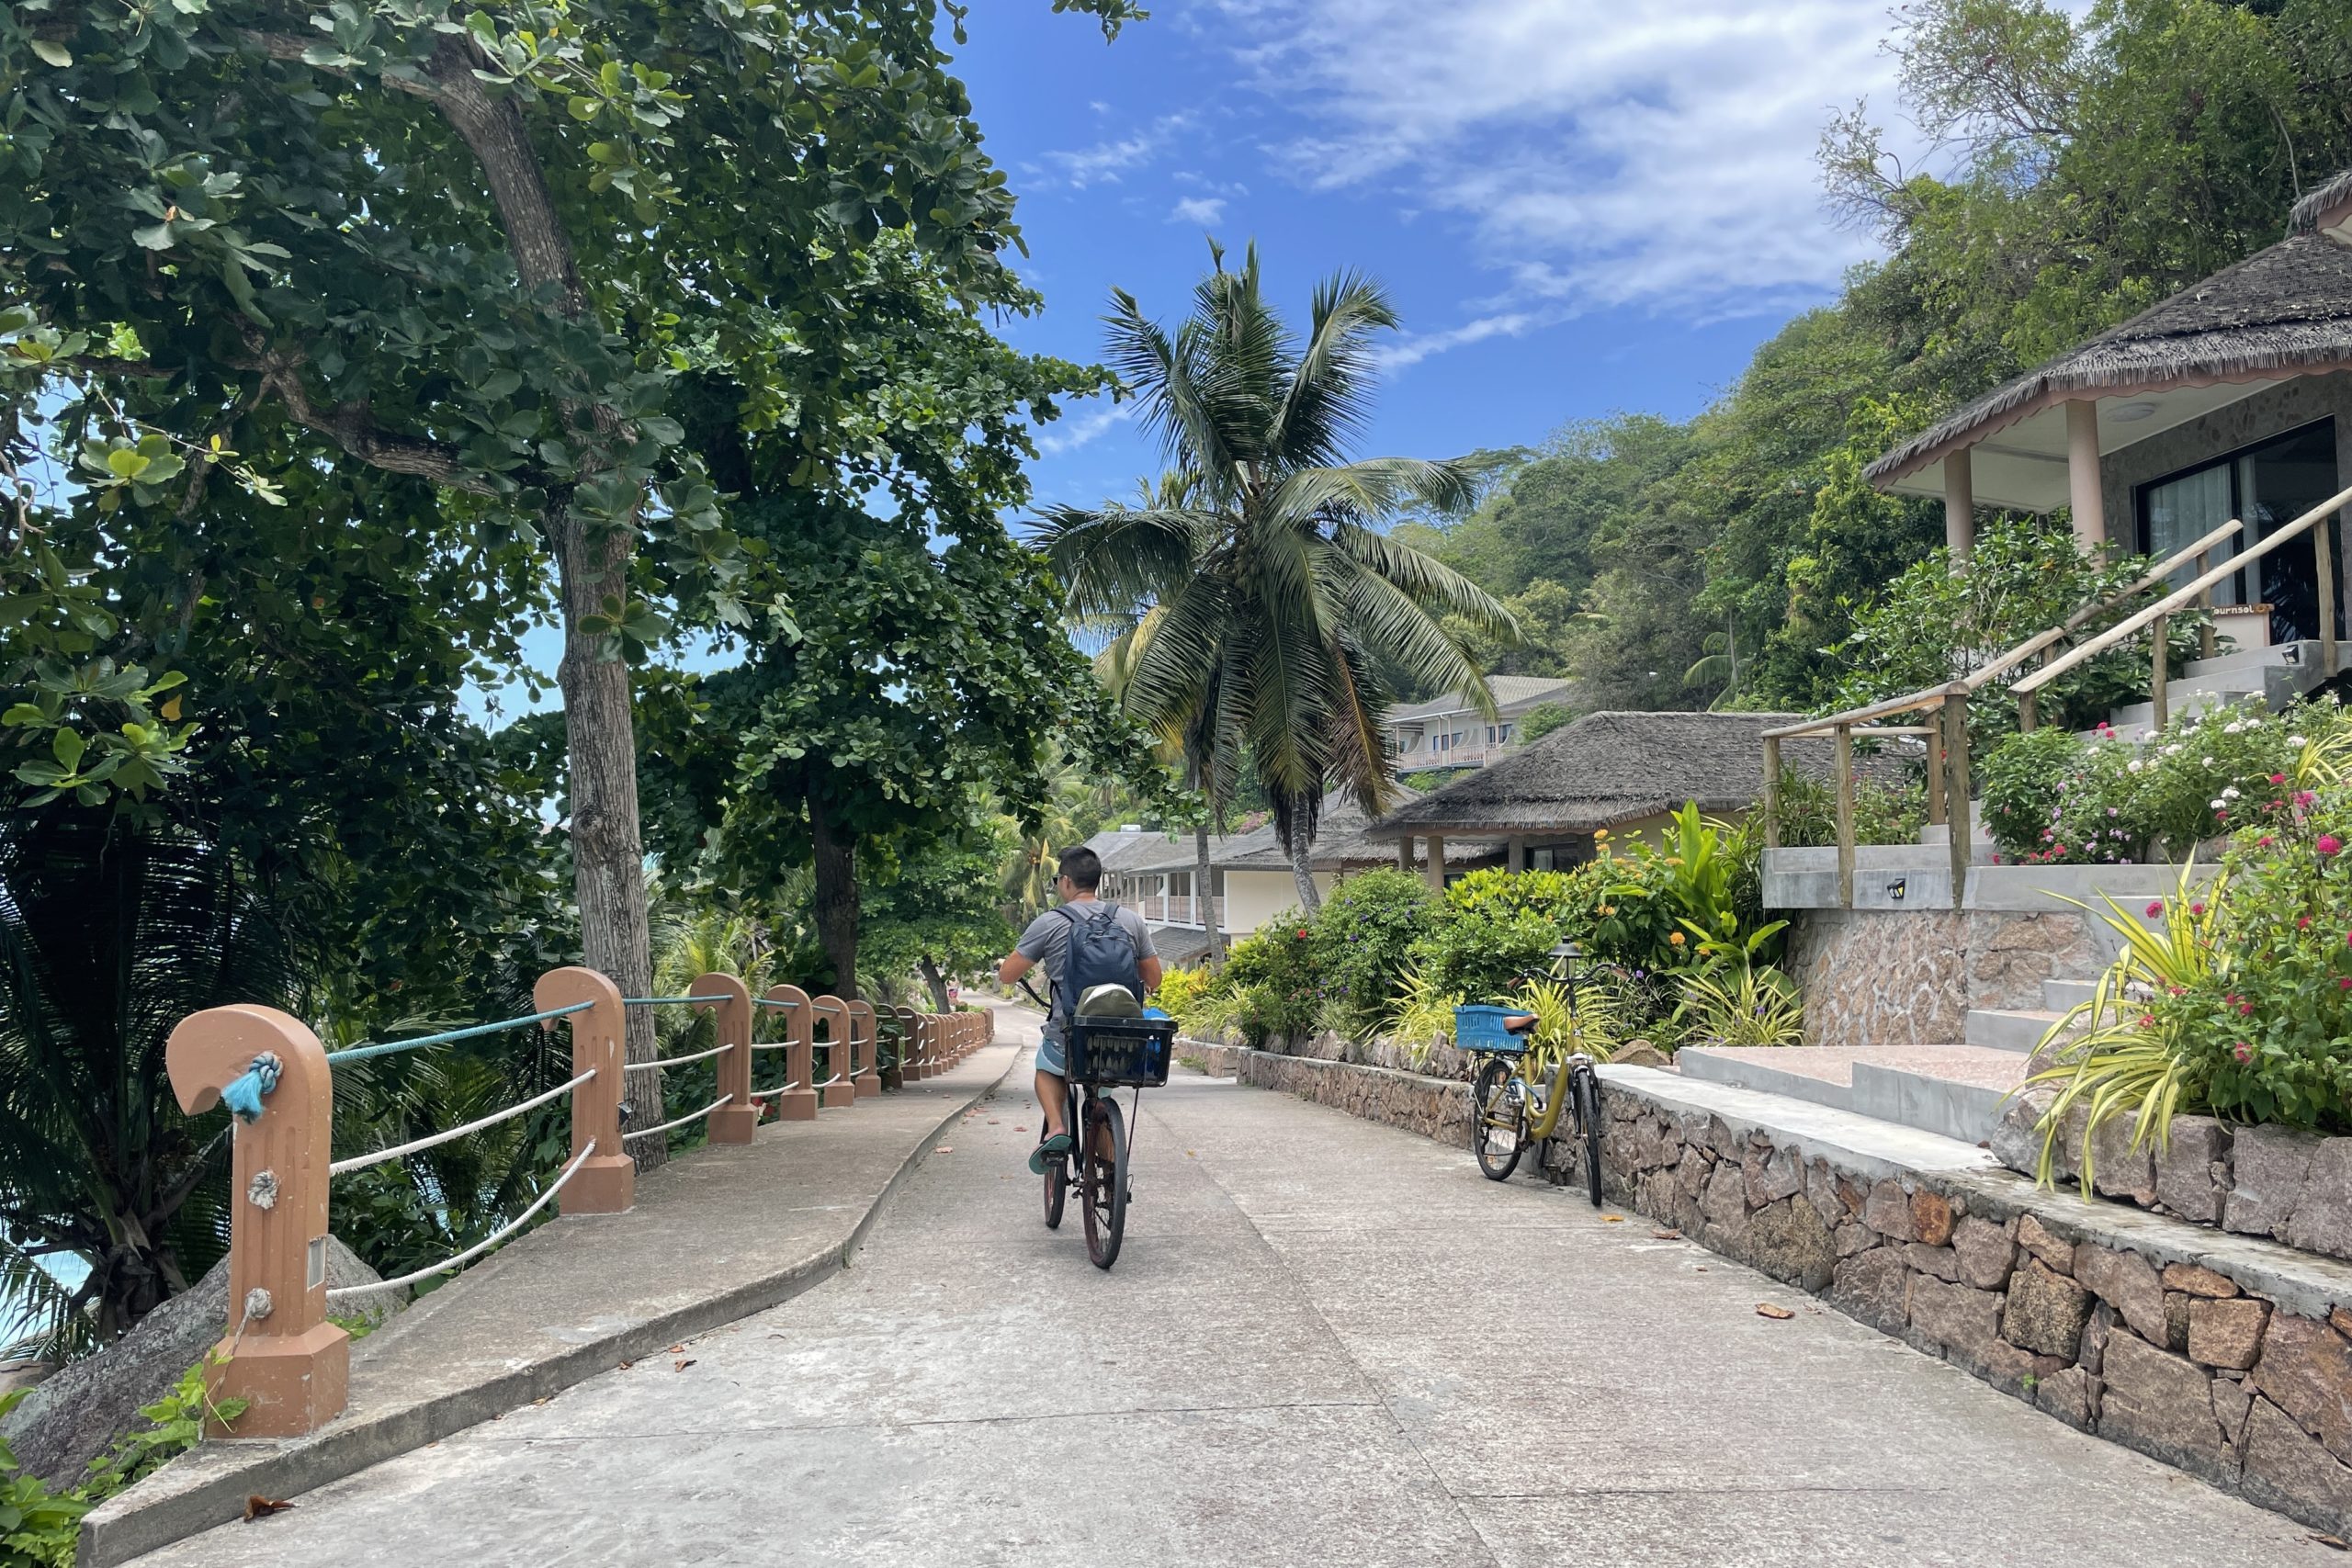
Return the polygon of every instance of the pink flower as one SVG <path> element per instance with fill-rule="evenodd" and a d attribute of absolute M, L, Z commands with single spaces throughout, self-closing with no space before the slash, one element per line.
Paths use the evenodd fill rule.
<path fill-rule="evenodd" d="M 2340 853 L 2344 846 L 2341 840 L 2331 834 L 2323 833 L 2317 840 L 2314 847 L 2319 854 L 2325 857 L 2333 857 Z"/>
<path fill-rule="evenodd" d="M 2249 1063 L 2252 1054 L 2252 1050 L 2248 1043 L 2242 1041 L 2233 1046 L 2233 1054 L 2237 1061 L 2242 1064 Z"/>
<path fill-rule="evenodd" d="M 2294 797 L 2295 802 L 2298 807 L 2308 807 L 2315 803 L 2316 797 L 2315 793 L 2309 791 L 2301 791 Z"/>
<path fill-rule="evenodd" d="M 2339 989 L 2352 990 L 2352 976 L 2338 977 Z"/>
<path fill-rule="evenodd" d="M 2280 784 L 2286 782 L 2286 776 L 2282 773 L 2274 773 L 2268 777 L 2268 781 L 2274 784 Z"/>
<path fill-rule="evenodd" d="M 2272 847 L 2273 840 L 2270 835 L 2263 835 L 2258 840 L 2258 847 L 2265 848 Z"/>
<path fill-rule="evenodd" d="M 2063 844 L 2057 844 L 2054 849 L 2054 853 L 2062 855 L 2067 852 L 2066 847 Z"/>
<path fill-rule="evenodd" d="M 2190 906 L 2192 916 L 2202 917 L 2206 911 L 2206 906 L 2201 902 L 2195 902 Z"/>
<path fill-rule="evenodd" d="M 2143 1028 L 2152 1028 L 2154 1023 L 2153 1014 L 2143 1015 L 2140 1021 L 2140 1026 Z"/>
<path fill-rule="evenodd" d="M 2242 1001 L 2239 1005 L 2239 1010 L 2242 1016 L 2250 1016 L 2254 1010 L 2253 1003 Z"/>
<path fill-rule="evenodd" d="M 2147 905 L 2145 912 L 2150 919 L 2161 918 L 2165 910 L 2165 906 L 2162 899 L 2153 900 Z"/>

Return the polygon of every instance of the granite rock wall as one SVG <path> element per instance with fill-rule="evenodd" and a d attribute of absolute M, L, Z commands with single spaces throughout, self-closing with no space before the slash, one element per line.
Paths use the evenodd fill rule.
<path fill-rule="evenodd" d="M 1786 965 L 1804 989 L 1807 1043 L 1827 1046 L 1953 1043 L 1966 1038 L 1966 1015 L 1971 1009 L 2037 1009 L 2042 1006 L 2042 980 L 2091 977 L 2105 961 L 2086 918 L 2071 911 L 2030 912 L 1917 910 L 1804 910 L 1792 916 Z"/>

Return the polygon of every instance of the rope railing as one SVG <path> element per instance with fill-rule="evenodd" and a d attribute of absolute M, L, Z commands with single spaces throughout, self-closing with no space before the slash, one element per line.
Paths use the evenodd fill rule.
<path fill-rule="evenodd" d="M 348 1376 L 348 1336 L 325 1319 L 328 1304 L 401 1289 L 459 1269 L 517 1235 L 560 1201 L 562 1217 L 625 1212 L 633 1206 L 637 1163 L 629 1146 L 703 1121 L 712 1146 L 751 1142 L 770 1105 L 778 1122 L 814 1120 L 823 1107 L 848 1107 L 882 1090 L 877 1056 L 882 1029 L 894 1032 L 901 1081 L 944 1070 L 989 1041 L 994 1015 L 918 1015 L 777 987 L 755 999 L 741 977 L 715 971 L 695 979 L 685 996 L 626 998 L 608 976 L 577 965 L 542 975 L 528 1015 L 329 1053 L 302 1021 L 266 1006 L 212 1008 L 182 1020 L 166 1044 L 166 1067 L 182 1109 L 193 1117 L 220 1103 L 232 1112 L 230 1249 L 236 1296 L 227 1313 L 236 1346 L 212 1388 L 216 1398 L 245 1402 L 232 1430 L 239 1438 L 284 1438 L 311 1433 L 344 1411 Z M 522 1212 L 456 1256 L 390 1280 L 328 1289 L 324 1274 L 333 1179 L 412 1157 L 542 1110 L 570 1096 L 571 1156 Z M 572 1060 L 569 1078 L 493 1111 L 387 1146 L 333 1159 L 334 1076 L 340 1063 L 419 1050 L 532 1024 L 549 1031 L 561 1020 L 569 1032 Z M 709 1105 L 650 1126 L 623 1131 L 628 1075 L 708 1060 L 715 1063 L 718 1096 Z M 626 1061 L 627 1008 L 675 1003 L 712 1009 L 715 1045 L 639 1064 Z M 785 1051 L 785 1083 L 755 1091 L 750 1076 L 756 1052 Z M 757 1043 L 752 1026 L 761 1008 L 785 1015 L 786 1040 Z M 813 1052 L 824 1048 L 831 1075 L 818 1082 Z"/>
<path fill-rule="evenodd" d="M 329 1176 L 337 1176 L 396 1160 L 454 1141 L 525 1114 L 564 1095 L 594 1079 L 596 1075 L 594 1068 L 538 1095 L 447 1131 L 422 1137 L 402 1145 L 334 1162 L 329 1167 Z"/>
<path fill-rule="evenodd" d="M 657 1125 L 628 1132 L 623 1134 L 624 1143 L 664 1133 L 707 1116 L 730 1102 L 735 1096 L 728 1093 L 699 1110 Z"/>
<path fill-rule="evenodd" d="M 377 1043 L 368 1043 L 328 1053 L 325 1059 L 330 1063 L 366 1059 L 443 1044 L 514 1028 L 548 1021 L 586 1010 L 594 1003 L 584 1002 L 537 1012 L 516 1018 L 479 1024 L 404 1040 Z"/>
<path fill-rule="evenodd" d="M 733 1043 L 728 1043 L 705 1050 L 690 1054 L 625 1064 L 624 1072 L 637 1072 L 680 1066 L 717 1056 L 736 1048 Z"/>
<path fill-rule="evenodd" d="M 410 1286 L 473 1260 L 516 1233 L 561 1192 L 595 1152 L 594 1143 L 572 1159 L 560 1174 L 524 1212 L 487 1237 L 442 1262 L 393 1279 L 353 1286 L 333 1288 L 324 1292 L 328 1302 L 343 1301 Z"/>

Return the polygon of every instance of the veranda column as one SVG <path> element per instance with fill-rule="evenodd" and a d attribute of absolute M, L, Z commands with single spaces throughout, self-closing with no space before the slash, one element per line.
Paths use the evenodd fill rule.
<path fill-rule="evenodd" d="M 1527 840 L 1524 835 L 1512 835 L 1508 838 L 1507 853 L 1507 869 L 1511 873 L 1521 873 L 1526 869 L 1526 858 Z"/>
<path fill-rule="evenodd" d="M 1973 552 L 1973 465 L 1971 448 L 1962 447 L 1947 454 L 1943 463 L 1946 537 L 1949 557 L 1955 567 L 1965 562 Z"/>
<path fill-rule="evenodd" d="M 2096 402 L 2088 400 L 2070 400 L 2066 404 L 2068 464 L 2073 526 L 2077 541 L 2086 548 L 2094 548 L 2105 542 L 2106 532 L 2099 458 Z"/>
<path fill-rule="evenodd" d="M 1442 835 L 1432 833 L 1427 836 L 1427 855 L 1426 880 L 1431 887 L 1442 892 L 1444 886 L 1444 840 Z"/>

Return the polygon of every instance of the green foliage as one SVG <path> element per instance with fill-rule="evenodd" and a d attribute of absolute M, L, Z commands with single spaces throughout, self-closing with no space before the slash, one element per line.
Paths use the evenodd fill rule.
<path fill-rule="evenodd" d="M 1515 732 L 1516 738 L 1521 745 L 1531 744 L 1573 722 L 1577 716 L 1573 710 L 1562 704 L 1547 702 L 1536 705 L 1519 720 Z"/>
<path fill-rule="evenodd" d="M 1832 705 L 1853 707 L 1932 687 L 1992 660 L 2095 604 L 2110 601 L 2154 563 L 2143 558 L 2104 558 L 2083 551 L 2067 524 L 2042 518 L 2004 518 L 1981 528 L 1965 572 L 1955 572 L 1939 550 L 1899 575 L 1857 616 L 1840 655 L 1846 672 Z M 2150 646 L 2143 636 L 2120 644 L 2076 667 L 2037 693 L 2039 722 L 2058 728 L 2087 728 L 2117 705 L 2146 696 L 2152 680 Z M 1971 730 L 1982 745 L 2016 728 L 2016 699 L 2007 694 L 2010 683 L 2036 668 L 2030 662 L 1983 685 L 1972 705 Z M 2176 672 L 2197 654 L 2199 615 L 2184 613 L 2169 620 L 2171 666 Z M 2084 622 L 2075 638 L 2087 639 L 2149 601 L 2145 593 Z"/>
<path fill-rule="evenodd" d="M 91 1463 L 88 1481 L 62 1493 L 22 1471 L 11 1449 L 0 1439 L 0 1546 L 7 1554 L 5 1561 L 41 1568 L 74 1568 L 82 1517 L 91 1509 L 199 1443 L 208 1420 L 232 1423 L 244 1413 L 248 1403 L 237 1397 L 214 1403 L 209 1397 L 207 1381 L 209 1371 L 228 1359 L 217 1348 L 187 1371 L 161 1400 L 139 1410 L 146 1425 L 129 1433 Z M 29 1393 L 28 1389 L 0 1398 L 0 1416 L 4 1416 Z"/>
<path fill-rule="evenodd" d="M 1683 1032 L 1679 1044 L 1737 1046 L 1791 1046 L 1804 1043 L 1802 999 L 1795 984 L 1781 972 L 1767 965 L 1741 963 L 1688 976 L 1680 982 L 1680 1000 L 1674 1017 Z"/>
<path fill-rule="evenodd" d="M 1234 946 L 1228 956 L 1222 981 L 1237 1002 L 1231 1021 L 1255 1045 L 1271 1037 L 1303 1038 L 1314 1030 L 1326 1000 L 1323 979 L 1316 968 L 1316 945 L 1307 918 L 1290 909 Z"/>
<path fill-rule="evenodd" d="M 1415 1064 L 1425 1063 L 1435 1043 L 1452 1039 L 1455 1023 L 1454 1010 L 1465 1000 L 1461 991 L 1442 991 L 1418 965 L 1408 965 L 1398 980 L 1389 1011 L 1382 1022 L 1382 1032 L 1411 1053 Z"/>
<path fill-rule="evenodd" d="M 2292 822 L 2297 792 L 2338 780 L 2352 728 L 2337 704 L 2321 700 L 2273 714 L 2257 703 L 2209 709 L 2136 746 L 2104 729 L 2087 742 L 2062 730 L 2040 730 L 2005 741 L 1982 762 L 1984 821 L 2006 856 L 2029 863 L 2086 863 L 2144 860 L 2160 850 L 2176 860 L 2188 857 L 2202 840 L 2250 826 L 2258 829 Z"/>
<path fill-rule="evenodd" d="M 1160 983 L 1153 991 L 1149 1000 L 1188 1028 L 1194 1025 L 1197 1010 L 1204 1000 L 1223 984 L 1221 976 L 1204 966 L 1165 968 Z"/>
<path fill-rule="evenodd" d="M 1269 798 L 1284 843 L 1303 860 L 1327 792 L 1338 785 L 1373 814 L 1389 805 L 1388 762 L 1378 719 L 1405 682 L 1469 694 L 1492 710 L 1464 626 L 1504 638 L 1516 634 L 1509 614 L 1478 586 L 1381 527 L 1408 508 L 1455 513 L 1473 503 L 1490 464 L 1479 459 L 1342 458 L 1376 380 L 1376 339 L 1398 321 L 1386 293 L 1360 274 L 1337 274 L 1317 289 L 1306 334 L 1295 335 L 1266 299 L 1255 246 L 1235 271 L 1213 246 L 1214 270 L 1195 287 L 1193 312 L 1171 332 L 1144 316 L 1133 297 L 1114 291 L 1108 354 L 1174 470 L 1143 504 L 1047 508 L 1041 542 L 1069 590 L 1071 608 L 1111 643 L 1102 657 L 1125 708 L 1184 761 L 1215 810 L 1230 799 L 1244 758 Z M 1317 898 L 1308 878 L 1299 892 L 1311 911 Z"/>
<path fill-rule="evenodd" d="M 1335 885 L 1313 922 L 1312 960 L 1325 997 L 1325 1025 L 1351 1037 L 1370 1032 L 1387 1012 L 1391 998 L 1406 970 L 1413 942 L 1419 937 L 1437 896 L 1421 877 L 1399 869 L 1378 869 L 1345 876 Z"/>
<path fill-rule="evenodd" d="M 1925 784 L 1917 781 L 1891 784 L 1872 777 L 1859 777 L 1855 785 L 1854 812 L 1856 842 L 1865 844 L 1916 844 L 1928 807 Z M 1837 841 L 1837 802 L 1835 787 L 1827 781 L 1798 769 L 1786 769 L 1781 775 L 1774 802 L 1781 845 L 1793 848 L 1834 845 Z"/>

